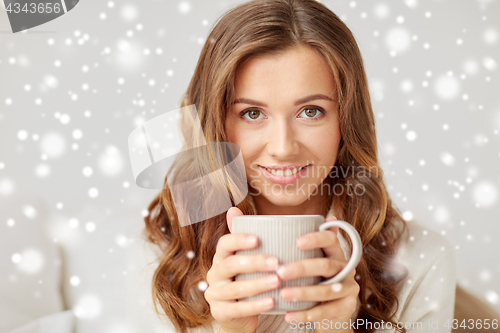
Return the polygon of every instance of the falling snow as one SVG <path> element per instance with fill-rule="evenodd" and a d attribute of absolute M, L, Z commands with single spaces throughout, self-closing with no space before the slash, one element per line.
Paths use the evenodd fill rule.
<path fill-rule="evenodd" d="M 76 304 L 73 309 L 75 316 L 82 319 L 90 319 L 95 318 L 101 314 L 102 308 L 102 301 L 98 296 L 93 294 L 88 294 L 90 295 L 85 295 L 81 297 L 77 300 Z"/>
<path fill-rule="evenodd" d="M 59 157 L 65 152 L 67 144 L 63 136 L 58 133 L 54 132 L 52 133 L 44 134 L 40 142 L 40 147 L 42 152 L 47 155 L 53 158 Z"/>
<path fill-rule="evenodd" d="M 452 166 L 455 164 L 455 160 L 454 156 L 451 153 L 445 152 L 440 155 L 440 157 L 441 161 L 447 166 Z"/>
<path fill-rule="evenodd" d="M 49 165 L 47 164 L 41 163 L 43 164 L 38 164 L 35 169 L 35 174 L 40 178 L 44 178 L 50 175 L 51 171 L 51 169 Z"/>
<path fill-rule="evenodd" d="M 435 86 L 435 92 L 438 97 L 444 100 L 451 100 L 457 97 L 460 91 L 460 84 L 459 80 L 452 76 L 448 75 L 442 75 L 436 79 Z"/>
<path fill-rule="evenodd" d="M 100 171 L 105 174 L 109 176 L 114 176 L 118 175 L 122 171 L 124 164 L 124 159 L 121 153 L 117 147 L 112 145 L 108 145 L 103 152 L 99 158 L 98 163 Z"/>
<path fill-rule="evenodd" d="M 22 207 L 22 211 L 25 216 L 31 219 L 33 219 L 37 217 L 38 216 L 38 212 L 37 211 L 33 206 L 29 205 L 25 205 Z"/>
<path fill-rule="evenodd" d="M 82 169 L 82 174 L 86 177 L 90 177 L 93 173 L 93 169 L 91 167 L 87 166 Z"/>
<path fill-rule="evenodd" d="M 398 52 L 402 52 L 407 51 L 410 46 L 411 41 L 410 34 L 406 29 L 399 27 L 394 28 L 387 33 L 385 41 L 387 46 L 389 50 Z"/>
<path fill-rule="evenodd" d="M 490 207 L 494 206 L 497 202 L 499 193 L 497 187 L 493 182 L 487 181 L 483 181 L 478 183 L 474 186 L 472 194 L 475 202 L 482 207 Z"/>
<path fill-rule="evenodd" d="M 14 192 L 15 187 L 16 187 L 14 182 L 11 179 L 7 178 L 3 178 L 1 179 L 0 180 L 0 194 L 4 196 L 8 196 Z"/>
<path fill-rule="evenodd" d="M 70 279 L 70 283 L 72 286 L 76 286 L 80 285 L 80 281 L 81 282 L 79 277 L 77 276 L 72 276 Z"/>
<path fill-rule="evenodd" d="M 96 229 L 96 224 L 93 222 L 88 222 L 85 224 L 85 228 L 87 232 L 91 233 L 95 231 Z"/>
<path fill-rule="evenodd" d="M 21 253 L 16 256 L 16 261 L 14 261 L 14 257 L 11 259 L 17 264 L 17 268 L 22 272 L 30 275 L 38 273 L 42 269 L 45 264 L 45 259 L 43 254 L 37 249 L 30 248 L 25 250 Z"/>
<path fill-rule="evenodd" d="M 94 198 L 98 197 L 99 193 L 98 189 L 96 188 L 91 188 L 88 190 L 88 194 L 90 198 Z"/>
<path fill-rule="evenodd" d="M 34 290 L 29 289 L 28 302 L 47 302 L 46 290 L 51 282 L 44 274 L 49 270 L 65 267 L 67 271 L 61 281 L 71 296 L 65 300 L 78 320 L 98 323 L 104 333 L 135 332 L 127 324 L 111 317 L 113 310 L 108 301 L 118 294 L 125 296 L 127 289 L 122 283 L 144 268 L 143 263 L 128 263 L 130 253 L 142 255 L 133 243 L 149 211 L 144 208 L 159 192 L 138 187 L 131 173 L 127 137 L 131 131 L 161 113 L 175 109 L 192 76 L 198 56 L 207 41 L 208 30 L 227 3 L 217 0 L 210 7 L 191 0 L 177 0 L 172 2 L 152 2 L 149 9 L 143 3 L 107 1 L 89 4 L 92 13 L 85 24 L 77 20 L 68 30 L 68 20 L 55 20 L 51 23 L 56 34 L 34 34 L 13 38 L 3 34 L 0 68 L 7 77 L 16 77 L 0 91 L 0 125 L 3 145 L 0 166 L 0 199 L 6 200 L 0 225 L 0 234 L 16 237 L 17 233 L 42 238 L 44 234 L 37 228 L 47 221 L 47 242 L 61 248 L 69 258 L 55 257 L 33 239 L 25 237 L 6 252 L 6 260 L 11 270 L 0 273 L 7 286 L 14 288 L 27 278 L 33 278 Z M 498 260 L 484 257 L 485 252 L 497 253 L 500 249 L 494 223 L 500 213 L 500 97 L 496 94 L 499 78 L 500 31 L 494 14 L 500 7 L 494 0 L 467 1 L 454 12 L 440 1 L 428 2 L 415 0 L 368 2 L 345 0 L 337 5 L 324 1 L 353 31 L 362 53 L 375 120 L 380 163 L 384 170 L 384 180 L 392 199 L 407 223 L 423 223 L 427 228 L 424 234 L 410 237 L 410 242 L 418 243 L 420 237 L 429 237 L 431 228 L 449 240 L 462 266 L 476 268 L 463 270 L 459 279 L 485 301 L 500 309 L 500 273 Z M 149 289 L 134 296 L 134 306 L 147 306 Z M 433 308 L 440 304 L 429 294 L 421 299 Z M 427 261 L 430 256 L 419 251 L 414 254 L 418 260 Z M 205 280 L 194 287 L 203 292 L 209 287 Z M 187 260 L 196 260 L 196 251 L 186 251 Z M 153 12 L 167 13 L 161 19 L 153 19 Z"/>
<path fill-rule="evenodd" d="M 208 285 L 206 281 L 201 281 L 200 283 L 199 281 L 198 288 L 199 290 L 204 291 L 208 288 Z"/>
<path fill-rule="evenodd" d="M 133 21 L 137 18 L 138 14 L 138 11 L 136 7 L 132 5 L 126 5 L 122 7 L 121 14 L 123 19 L 127 21 Z"/>

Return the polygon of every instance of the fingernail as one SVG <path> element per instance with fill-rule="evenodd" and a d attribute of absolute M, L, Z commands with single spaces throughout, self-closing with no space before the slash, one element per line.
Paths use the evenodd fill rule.
<path fill-rule="evenodd" d="M 283 265 L 281 265 L 277 268 L 276 273 L 281 277 L 283 277 L 283 275 L 285 271 L 285 269 Z"/>
<path fill-rule="evenodd" d="M 299 243 L 297 245 L 301 248 L 306 249 L 310 247 L 310 241 L 308 239 L 304 238 L 299 238 L 297 242 Z"/>
<path fill-rule="evenodd" d="M 247 238 L 247 241 L 249 245 L 254 245 L 257 241 L 257 237 L 253 235 L 249 235 Z"/>
<path fill-rule="evenodd" d="M 271 275 L 266 278 L 266 280 L 267 284 L 271 285 L 275 285 L 277 284 L 279 279 L 278 280 L 278 276 L 274 275 Z"/>
<path fill-rule="evenodd" d="M 275 257 L 270 257 L 266 259 L 266 265 L 271 269 L 275 269 L 278 264 L 278 259 Z"/>
<path fill-rule="evenodd" d="M 281 290 L 281 297 L 285 299 L 287 299 L 291 298 L 293 293 L 292 292 L 289 288 L 286 288 Z"/>
<path fill-rule="evenodd" d="M 340 283 L 333 283 L 332 285 L 332 289 L 334 292 L 338 292 L 341 291 L 342 287 L 342 284 Z"/>
<path fill-rule="evenodd" d="M 273 303 L 273 299 L 271 298 L 265 298 L 267 299 L 260 300 L 260 304 L 264 307 L 268 307 L 272 305 Z"/>
<path fill-rule="evenodd" d="M 285 315 L 285 319 L 288 323 L 292 320 L 296 319 L 295 315 L 291 314 L 292 313 L 288 313 Z"/>

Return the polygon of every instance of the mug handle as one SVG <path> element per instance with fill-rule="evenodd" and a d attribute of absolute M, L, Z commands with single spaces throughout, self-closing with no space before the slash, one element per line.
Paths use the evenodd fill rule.
<path fill-rule="evenodd" d="M 361 258 L 362 252 L 362 242 L 360 237 L 356 229 L 352 225 L 347 222 L 343 221 L 336 220 L 334 221 L 327 221 L 320 225 L 319 231 L 323 231 L 329 228 L 334 227 L 338 227 L 346 231 L 350 238 L 353 246 L 352 254 L 346 266 L 341 271 L 331 278 L 327 280 L 321 282 L 318 284 L 329 284 L 339 282 L 343 280 L 358 264 Z"/>

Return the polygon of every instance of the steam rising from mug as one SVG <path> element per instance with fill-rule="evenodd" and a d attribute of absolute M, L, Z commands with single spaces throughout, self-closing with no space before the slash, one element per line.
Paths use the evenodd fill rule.
<path fill-rule="evenodd" d="M 128 145 L 132 169 L 137 186 L 150 189 L 164 189 L 166 184 L 170 190 L 181 226 L 193 224 L 221 214 L 242 201 L 248 195 L 248 188 L 242 154 L 238 145 L 227 142 L 206 142 L 195 105 L 188 106 L 162 114 L 146 122 L 132 131 L 128 138 Z"/>

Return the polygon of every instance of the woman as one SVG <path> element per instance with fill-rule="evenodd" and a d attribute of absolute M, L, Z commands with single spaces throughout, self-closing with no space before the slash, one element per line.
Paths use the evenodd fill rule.
<path fill-rule="evenodd" d="M 453 250 L 443 237 L 414 223 L 406 223 L 392 204 L 385 187 L 378 160 L 374 118 L 362 58 L 352 33 L 338 17 L 322 4 L 312 0 L 257 0 L 242 4 L 223 15 L 210 33 L 181 106 L 195 104 L 207 142 L 232 142 L 241 147 L 250 195 L 226 213 L 195 224 L 181 227 L 166 180 L 165 190 L 154 199 L 145 218 L 148 239 L 162 248 L 163 254 L 153 279 L 153 296 L 179 332 L 187 332 L 190 327 L 204 331 L 233 332 L 349 332 L 418 331 L 452 332 L 447 320 L 452 320 L 456 282 Z M 331 229 L 301 237 L 296 245 L 303 249 L 322 248 L 326 257 L 280 266 L 276 259 L 265 255 L 248 256 L 246 265 L 235 259 L 234 251 L 257 246 L 258 240 L 247 242 L 247 234 L 230 234 L 232 216 L 242 214 L 317 214 L 350 222 L 359 231 L 364 247 L 362 260 L 354 272 L 338 284 L 283 289 L 282 298 L 321 301 L 319 305 L 308 310 L 279 316 L 260 314 L 274 307 L 274 301 L 237 302 L 242 298 L 276 288 L 281 281 L 308 275 L 331 277 L 341 270 L 349 257 L 350 248 L 342 231 Z M 237 274 L 252 271 L 270 271 L 271 280 L 233 281 Z M 189 162 L 179 162 L 178 170 L 188 170 Z M 197 287 L 205 281 L 209 284 L 207 289 Z M 230 192 L 231 198 L 242 197 Z"/>

